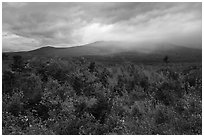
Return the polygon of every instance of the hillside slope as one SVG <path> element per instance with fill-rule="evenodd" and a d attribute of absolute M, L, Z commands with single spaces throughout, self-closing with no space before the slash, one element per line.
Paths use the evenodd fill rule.
<path fill-rule="evenodd" d="M 40 48 L 35 50 L 24 52 L 16 52 L 6 53 L 11 56 L 16 55 L 20 55 L 26 57 L 40 56 L 41 57 L 70 57 L 87 56 L 92 57 L 94 56 L 105 57 L 120 58 L 124 60 L 130 60 L 128 59 L 139 61 L 154 61 L 161 60 L 161 58 L 165 56 L 169 56 L 171 60 L 182 61 L 201 61 L 202 59 L 202 51 L 201 49 L 197 49 L 180 46 L 175 45 L 166 43 L 134 43 L 116 42 L 112 42 L 98 41 L 100 42 L 96 42 L 89 44 L 80 46 L 65 48 L 59 48 L 51 47 L 49 46 Z"/>

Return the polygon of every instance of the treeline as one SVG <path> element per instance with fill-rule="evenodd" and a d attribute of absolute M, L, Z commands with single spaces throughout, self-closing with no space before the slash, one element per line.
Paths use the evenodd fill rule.
<path fill-rule="evenodd" d="M 202 87 L 201 68 L 198 66 L 183 66 L 181 69 L 175 70 L 175 67 L 166 65 L 157 67 L 156 69 L 152 69 L 145 66 L 139 66 L 132 64 L 113 66 L 108 66 L 94 62 L 90 62 L 83 58 L 76 58 L 65 60 L 58 58 L 49 59 L 47 58 L 33 58 L 29 60 L 25 60 L 19 56 L 14 56 L 13 61 L 8 70 L 3 72 L 2 81 L 3 86 L 2 97 L 2 127 L 3 134 L 42 134 L 75 135 L 83 134 L 87 135 L 92 134 L 151 134 L 202 134 Z"/>

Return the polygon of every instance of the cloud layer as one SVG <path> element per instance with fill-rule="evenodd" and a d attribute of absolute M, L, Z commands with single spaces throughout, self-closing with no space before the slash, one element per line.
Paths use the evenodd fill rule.
<path fill-rule="evenodd" d="M 47 45 L 60 46 L 71 46 L 89 43 L 96 41 L 126 41 L 130 42 L 153 41 L 157 41 L 168 42 L 180 45 L 198 47 L 196 48 L 201 48 L 202 38 L 202 3 L 140 3 L 133 3 L 3 3 L 3 12 L 2 16 L 3 20 L 3 39 L 3 51 L 9 51 L 30 50 Z"/>

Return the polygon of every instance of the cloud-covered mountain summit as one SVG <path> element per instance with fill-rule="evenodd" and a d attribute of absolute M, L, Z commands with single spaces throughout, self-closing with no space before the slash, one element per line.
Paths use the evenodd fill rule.
<path fill-rule="evenodd" d="M 159 42 L 161 41 L 173 43 L 176 45 L 183 45 L 189 47 L 193 45 L 201 49 L 202 37 L 202 3 L 157 3 L 146 3 L 139 2 L 129 3 L 111 3 L 107 2 L 101 3 L 36 3 L 10 3 L 3 3 L 2 25 L 3 37 L 3 51 L 14 51 L 31 50 L 47 45 L 51 45 L 57 47 L 68 47 L 90 43 L 97 41 L 117 41 L 134 42 L 155 41 Z"/>

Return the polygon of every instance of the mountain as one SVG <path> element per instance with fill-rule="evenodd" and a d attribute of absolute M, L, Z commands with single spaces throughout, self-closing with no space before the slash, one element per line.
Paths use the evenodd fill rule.
<path fill-rule="evenodd" d="M 65 48 L 57 48 L 49 46 L 40 48 L 35 50 L 24 52 L 18 52 L 6 53 L 8 54 L 15 55 L 19 55 L 27 57 L 37 56 L 44 57 L 68 57 L 87 56 L 90 58 L 94 56 L 109 57 L 123 58 L 123 60 L 129 60 L 131 59 L 143 61 L 150 60 L 156 60 L 160 59 L 165 56 L 169 56 L 170 60 L 199 61 L 203 60 L 202 59 L 202 50 L 200 49 L 191 48 L 182 46 L 175 45 L 167 43 L 154 43 L 152 42 L 140 43 L 122 42 L 104 41 L 100 41 L 92 43 L 85 45 L 80 46 Z"/>

